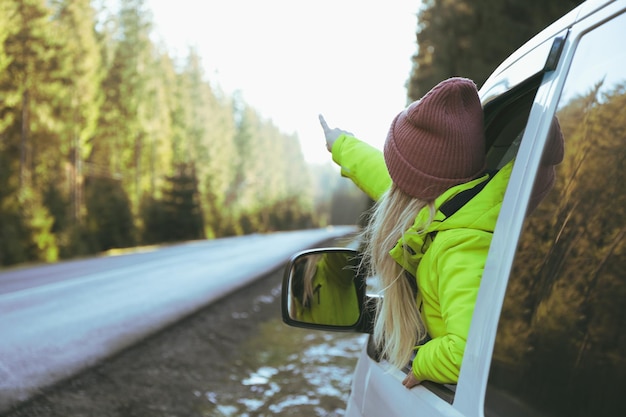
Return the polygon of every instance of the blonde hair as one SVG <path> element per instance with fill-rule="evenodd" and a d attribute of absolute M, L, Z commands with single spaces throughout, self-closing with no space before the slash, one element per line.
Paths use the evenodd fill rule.
<path fill-rule="evenodd" d="M 291 318 L 298 318 L 299 310 L 294 300 L 298 300 L 300 304 L 301 309 L 309 309 L 311 306 L 311 301 L 314 295 L 313 280 L 314 279 L 318 261 L 321 255 L 311 254 L 306 259 L 302 259 L 297 260 L 291 272 L 291 292 L 292 299 L 289 305 L 289 314 Z M 302 286 L 294 285 L 294 281 L 298 279 L 300 277 Z"/>
<path fill-rule="evenodd" d="M 377 305 L 373 336 L 375 344 L 383 357 L 396 367 L 401 368 L 411 360 L 412 353 L 417 341 L 422 339 L 427 333 L 417 305 L 413 290 L 405 276 L 405 270 L 388 253 L 400 240 L 405 241 L 407 230 L 414 224 L 417 214 L 425 207 L 430 207 L 430 216 L 427 223 L 419 226 L 422 230 L 431 222 L 435 212 L 433 203 L 413 198 L 392 184 L 390 189 L 381 197 L 373 208 L 372 215 L 368 224 L 363 233 L 363 240 L 366 244 L 363 262 L 369 269 L 370 274 L 379 278 L 383 296 Z"/>

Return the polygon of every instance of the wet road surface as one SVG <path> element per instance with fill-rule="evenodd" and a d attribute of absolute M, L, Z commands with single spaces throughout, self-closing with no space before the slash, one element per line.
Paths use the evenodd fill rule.
<path fill-rule="evenodd" d="M 311 331 L 287 327 L 280 319 L 280 282 L 284 271 L 280 269 L 134 346 L 123 351 L 111 359 L 41 393 L 32 400 L 5 413 L 2 417 L 52 417 L 105 416 L 109 417 L 270 416 L 342 416 L 350 389 L 354 365 L 365 340 L 363 335 Z"/>

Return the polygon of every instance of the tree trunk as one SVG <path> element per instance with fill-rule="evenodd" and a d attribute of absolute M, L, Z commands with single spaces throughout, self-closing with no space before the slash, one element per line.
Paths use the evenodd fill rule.
<path fill-rule="evenodd" d="M 29 125 L 29 97 L 28 90 L 25 90 L 22 95 L 22 117 L 21 132 L 20 155 L 19 180 L 19 185 L 20 189 L 27 185 L 27 180 L 29 161 L 28 139 Z"/>

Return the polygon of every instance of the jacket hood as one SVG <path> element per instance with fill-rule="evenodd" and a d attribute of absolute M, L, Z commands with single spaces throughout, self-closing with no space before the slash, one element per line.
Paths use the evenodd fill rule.
<path fill-rule="evenodd" d="M 413 273 L 422 257 L 430 245 L 435 234 L 442 231 L 454 229 L 472 229 L 489 232 L 493 232 L 502 203 L 505 190 L 509 180 L 513 164 L 510 162 L 497 172 L 481 191 L 472 198 L 459 209 L 448 217 L 440 210 L 443 204 L 449 201 L 462 192 L 489 180 L 489 175 L 485 175 L 472 181 L 450 188 L 435 200 L 436 213 L 429 224 L 430 208 L 426 207 L 419 212 L 413 224 L 390 252 L 391 256 L 406 270 Z"/>

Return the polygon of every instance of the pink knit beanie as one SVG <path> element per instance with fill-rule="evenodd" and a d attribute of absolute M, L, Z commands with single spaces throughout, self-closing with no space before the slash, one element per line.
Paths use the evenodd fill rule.
<path fill-rule="evenodd" d="M 428 201 L 433 200 L 450 187 L 472 180 L 479 176 L 485 169 L 485 146 L 483 122 L 483 113 L 476 86 L 472 80 L 457 77 L 446 80 L 440 83 L 431 90 L 420 100 L 412 103 L 393 120 L 384 146 L 384 158 L 392 181 L 403 191 L 413 197 Z"/>

